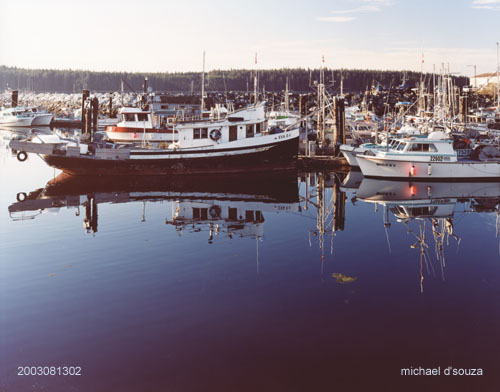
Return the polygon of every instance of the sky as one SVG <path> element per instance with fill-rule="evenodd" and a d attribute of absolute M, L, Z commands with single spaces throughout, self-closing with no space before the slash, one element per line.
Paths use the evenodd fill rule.
<path fill-rule="evenodd" d="M 203 51 L 206 51 L 206 70 L 219 69 L 252 68 L 265 69 L 294 67 L 317 68 L 323 63 L 329 68 L 433 71 L 434 64 L 438 71 L 443 63 L 453 72 L 474 77 L 474 65 L 478 74 L 497 71 L 497 44 L 500 40 L 500 0 L 287 0 L 255 0 L 251 1 L 229 0 L 140 0 L 101 1 L 89 0 L 80 2 L 52 0 L 0 0 L 0 64 L 25 68 L 84 69 L 99 71 L 152 72 L 201 71 Z"/>

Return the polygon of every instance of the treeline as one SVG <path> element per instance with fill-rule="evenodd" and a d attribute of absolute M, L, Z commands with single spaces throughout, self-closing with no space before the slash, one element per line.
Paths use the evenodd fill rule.
<path fill-rule="evenodd" d="M 149 81 L 149 85 L 157 92 L 173 92 L 198 93 L 201 89 L 201 73 L 188 72 L 182 73 L 134 73 L 112 72 L 95 72 L 80 70 L 65 70 L 27 69 L 12 67 L 0 66 L 0 90 L 7 88 L 37 92 L 62 92 L 66 93 L 79 92 L 83 89 L 99 92 L 120 91 L 122 77 L 131 88 L 126 87 L 126 91 L 132 89 L 137 92 L 141 91 L 145 76 Z M 372 87 L 379 86 L 384 89 L 400 86 L 404 80 L 407 88 L 415 88 L 423 76 L 425 85 L 432 89 L 432 75 L 409 71 L 383 71 L 354 69 L 356 70 L 337 70 L 325 69 L 325 83 L 330 91 L 335 93 L 340 91 L 340 82 L 342 74 L 344 92 L 363 92 Z M 283 91 L 288 77 L 289 90 L 297 92 L 310 92 L 320 77 L 320 69 L 290 69 L 258 70 L 259 88 L 268 91 Z M 253 91 L 254 71 L 250 70 L 216 70 L 205 73 L 206 91 Z M 454 77 L 456 85 L 460 87 L 469 84 L 469 78 L 462 76 Z"/>

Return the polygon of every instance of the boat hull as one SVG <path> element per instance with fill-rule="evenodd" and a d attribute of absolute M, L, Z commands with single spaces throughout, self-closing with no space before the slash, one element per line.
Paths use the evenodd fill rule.
<path fill-rule="evenodd" d="M 46 114 L 36 114 L 32 121 L 31 125 L 34 126 L 49 126 L 53 118 L 53 115 L 48 113 Z"/>
<path fill-rule="evenodd" d="M 464 179 L 476 181 L 485 179 L 500 180 L 500 161 L 483 161 L 461 160 L 454 162 L 434 162 L 402 161 L 385 159 L 369 156 L 361 156 L 357 155 L 357 161 L 364 176 L 371 178 L 400 179 L 412 181 L 417 180 L 425 181 L 440 180 L 449 180 Z"/>
<path fill-rule="evenodd" d="M 238 151 L 213 154 L 206 153 L 200 156 L 195 154 L 191 156 L 184 154 L 182 156 L 174 151 L 165 151 L 161 153 L 151 153 L 143 152 L 134 154 L 132 150 L 130 159 L 97 159 L 91 156 L 81 155 L 77 157 L 53 154 L 42 156 L 47 164 L 72 175 L 153 175 L 176 174 L 250 172 L 287 169 L 295 167 L 298 150 L 298 133 L 296 137 L 270 145 L 265 148 L 255 148 L 248 151 Z"/>
<path fill-rule="evenodd" d="M 357 156 L 361 154 L 362 155 L 367 151 L 372 151 L 378 149 L 376 148 L 381 148 L 380 145 L 369 143 L 367 143 L 357 147 L 345 144 L 340 146 L 340 150 L 346 159 L 348 163 L 351 167 L 359 170 L 359 164 L 357 161 Z"/>
<path fill-rule="evenodd" d="M 340 146 L 340 150 L 343 155 L 346 159 L 348 163 L 351 167 L 359 167 L 359 165 L 356 158 L 356 151 L 355 153 L 356 147 L 353 146 L 344 145 Z"/>

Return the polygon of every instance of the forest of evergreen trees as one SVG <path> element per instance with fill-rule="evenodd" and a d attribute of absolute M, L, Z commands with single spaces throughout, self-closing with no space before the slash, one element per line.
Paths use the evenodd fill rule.
<path fill-rule="evenodd" d="M 79 92 L 83 89 L 88 89 L 95 92 L 104 92 L 119 91 L 122 77 L 130 87 L 136 91 L 141 91 L 144 78 L 148 77 L 150 86 L 157 92 L 199 92 L 201 88 L 201 73 L 188 72 L 182 73 L 133 73 L 111 72 L 95 72 L 80 70 L 65 70 L 27 69 L 12 67 L 0 66 L 0 92 L 6 88 L 38 92 L 62 92 L 66 93 Z M 357 70 L 342 70 L 344 92 L 362 92 L 371 87 L 379 85 L 385 89 L 398 86 L 406 79 L 406 85 L 410 88 L 415 87 L 422 77 L 420 73 L 409 71 L 384 71 L 355 69 Z M 290 91 L 301 92 L 308 92 L 312 90 L 314 82 L 319 80 L 319 69 L 295 69 L 258 70 L 260 90 L 264 87 L 266 91 L 281 91 L 285 89 L 286 80 L 288 76 Z M 207 71 L 205 78 L 207 91 L 253 91 L 253 70 L 222 70 Z M 340 90 L 341 71 L 328 69 L 325 72 L 325 82 L 329 87 L 330 91 L 336 92 Z M 469 84 L 469 78 L 461 76 L 454 77 L 456 85 L 460 87 Z M 432 89 L 432 74 L 423 74 L 425 84 Z"/>

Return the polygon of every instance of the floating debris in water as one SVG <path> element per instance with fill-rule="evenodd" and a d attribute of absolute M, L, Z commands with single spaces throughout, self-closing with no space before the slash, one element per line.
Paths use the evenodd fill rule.
<path fill-rule="evenodd" d="M 332 273 L 332 277 L 335 279 L 337 283 L 348 283 L 353 282 L 357 280 L 357 277 L 350 277 L 344 274 L 340 273 Z"/>

